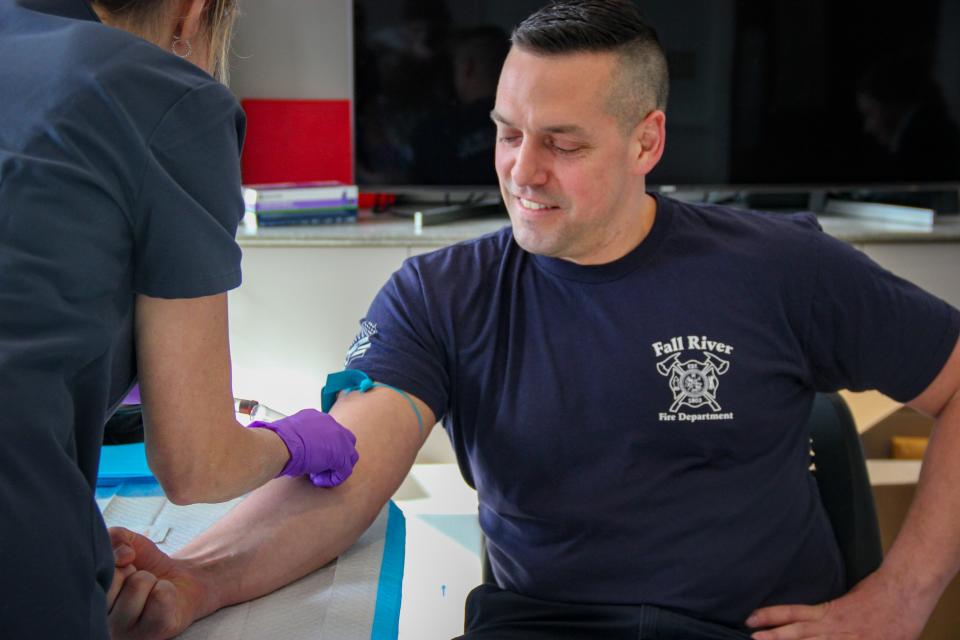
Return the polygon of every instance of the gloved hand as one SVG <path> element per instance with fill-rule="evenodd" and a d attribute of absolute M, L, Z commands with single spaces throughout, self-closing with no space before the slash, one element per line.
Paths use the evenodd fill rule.
<path fill-rule="evenodd" d="M 350 475 L 359 456 L 355 448 L 356 436 L 327 414 L 311 409 L 304 409 L 290 416 L 270 423 L 257 421 L 250 424 L 247 428 L 265 428 L 274 431 L 283 441 L 290 453 L 290 459 L 278 475 L 295 476 L 309 474 L 311 482 L 317 487 L 334 487 L 345 481 Z"/>

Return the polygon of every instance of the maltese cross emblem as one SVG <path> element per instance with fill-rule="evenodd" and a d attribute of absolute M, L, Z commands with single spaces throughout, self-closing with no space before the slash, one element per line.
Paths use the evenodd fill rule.
<path fill-rule="evenodd" d="M 677 352 L 657 363 L 657 369 L 660 374 L 669 378 L 669 384 L 674 400 L 668 411 L 676 414 L 681 406 L 696 408 L 706 405 L 716 412 L 720 411 L 721 407 L 717 401 L 717 391 L 719 384 L 719 377 L 728 371 L 730 363 L 709 352 L 703 352 L 704 361 L 690 360 L 681 361 Z"/>

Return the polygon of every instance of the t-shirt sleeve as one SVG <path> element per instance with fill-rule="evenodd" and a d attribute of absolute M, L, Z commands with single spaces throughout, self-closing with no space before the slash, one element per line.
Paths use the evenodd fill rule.
<path fill-rule="evenodd" d="M 244 116 L 233 95 L 222 84 L 211 82 L 190 90 L 169 109 L 149 139 L 149 155 L 135 211 L 134 289 L 140 293 L 161 298 L 189 298 L 215 294 L 239 286 L 241 253 L 235 239 L 236 230 L 243 213 L 239 158 L 244 128 Z"/>
<path fill-rule="evenodd" d="M 822 391 L 846 388 L 853 390 L 876 389 L 902 403 L 919 395 L 933 380 L 947 361 L 960 333 L 960 313 L 944 301 L 884 269 L 852 247 L 825 234 L 818 234 L 817 251 L 818 271 L 812 296 L 811 314 L 806 343 L 815 386 Z"/>
<path fill-rule="evenodd" d="M 436 419 L 441 419 L 447 408 L 450 387 L 446 353 L 431 324 L 424 299 L 423 284 L 418 271 L 411 261 L 407 261 L 381 289 L 371 304 L 366 317 L 362 319 L 359 333 L 347 353 L 345 367 L 363 371 L 374 380 L 398 388 L 423 400 L 432 410 Z"/>

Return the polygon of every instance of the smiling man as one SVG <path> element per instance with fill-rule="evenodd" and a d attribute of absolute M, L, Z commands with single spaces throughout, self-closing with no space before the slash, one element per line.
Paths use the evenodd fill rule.
<path fill-rule="evenodd" d="M 408 260 L 376 296 L 362 325 L 363 349 L 352 350 L 348 366 L 409 395 L 383 388 L 341 398 L 331 413 L 357 435 L 360 461 L 344 485 L 319 495 L 300 480 L 279 480 L 257 492 L 172 561 L 130 533 L 115 532 L 125 562 L 160 578 L 158 598 L 125 584 L 114 604 L 112 617 L 121 628 L 168 624 L 167 633 L 221 606 L 260 595 L 319 567 L 354 542 L 405 477 L 423 440 L 411 402 L 427 424 L 442 418 L 466 481 L 479 492 L 479 512 L 495 584 L 480 585 L 467 599 L 465 638 L 644 638 L 675 639 L 914 638 L 960 563 L 960 464 L 960 313 L 821 232 L 813 219 L 686 204 L 646 193 L 645 177 L 662 156 L 665 140 L 666 62 L 656 35 L 630 1 L 560 0 L 535 13 L 517 28 L 501 75 L 493 116 L 497 126 L 496 166 L 512 226 L 492 234 Z M 845 595 L 843 565 L 809 468 L 807 420 L 816 391 L 875 388 L 939 419 L 914 509 L 882 567 Z"/>
<path fill-rule="evenodd" d="M 540 42 L 543 37 L 530 22 L 514 34 L 514 46 L 504 63 L 492 118 L 497 126 L 496 166 L 503 198 L 510 214 L 514 239 L 525 251 L 585 265 L 607 263 L 622 257 L 641 242 L 652 226 L 657 204 L 644 190 L 644 176 L 655 166 L 663 153 L 667 67 L 651 30 L 620 55 L 600 49 L 605 40 L 613 40 L 617 34 L 595 34 L 597 50 L 566 50 L 564 43 Z M 655 90 L 640 92 L 629 90 L 637 83 L 630 73 L 634 64 L 654 76 L 642 79 L 642 87 L 653 83 Z"/>

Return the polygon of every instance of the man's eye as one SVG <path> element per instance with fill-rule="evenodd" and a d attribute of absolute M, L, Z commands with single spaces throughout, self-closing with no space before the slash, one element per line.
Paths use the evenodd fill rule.
<path fill-rule="evenodd" d="M 580 151 L 583 147 L 570 147 L 562 146 L 554 144 L 553 147 L 555 151 L 561 154 L 572 154 Z"/>
<path fill-rule="evenodd" d="M 519 140 L 521 136 L 514 134 L 507 134 L 498 136 L 498 141 L 505 143 L 511 143 Z"/>

